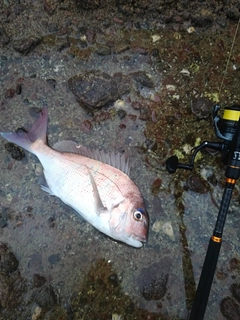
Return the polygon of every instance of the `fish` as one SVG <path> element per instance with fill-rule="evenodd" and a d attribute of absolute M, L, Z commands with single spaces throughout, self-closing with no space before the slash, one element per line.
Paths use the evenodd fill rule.
<path fill-rule="evenodd" d="M 129 158 L 123 154 L 112 152 L 108 153 L 101 150 L 92 150 L 74 141 L 65 140 L 55 143 L 51 148 L 47 141 L 48 110 L 45 106 L 39 113 L 38 117 L 34 122 L 30 130 L 19 129 L 15 132 L 0 132 L 1 136 L 7 140 L 19 146 L 33 154 L 38 158 L 43 168 L 43 178 L 41 184 L 41 189 L 59 198 L 67 205 L 74 209 L 83 219 L 104 234 L 115 240 L 119 241 L 136 248 L 140 248 L 147 240 L 149 219 L 142 194 L 136 184 L 130 179 L 129 175 L 130 171 Z"/>

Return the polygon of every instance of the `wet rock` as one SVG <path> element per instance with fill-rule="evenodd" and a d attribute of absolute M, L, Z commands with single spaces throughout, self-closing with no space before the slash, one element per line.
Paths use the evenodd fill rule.
<path fill-rule="evenodd" d="M 207 118 L 212 112 L 213 103 L 206 97 L 197 97 L 192 100 L 191 107 L 192 112 L 199 118 Z"/>
<path fill-rule="evenodd" d="M 157 300 L 162 299 L 165 295 L 167 290 L 167 286 L 169 274 L 166 268 L 163 267 L 162 263 L 158 262 L 160 263 L 155 263 L 146 268 L 143 269 L 140 275 L 139 280 L 140 285 L 139 285 L 141 293 L 146 300 Z M 165 267 L 171 267 L 168 264 L 169 262 L 167 258 L 165 262 Z"/>
<path fill-rule="evenodd" d="M 9 142 L 4 144 L 5 149 L 8 151 L 12 158 L 19 161 L 23 159 L 25 156 L 25 154 L 22 148 L 19 147 L 12 143 Z"/>
<path fill-rule="evenodd" d="M 18 52 L 22 54 L 26 55 L 33 50 L 36 46 L 40 44 L 41 40 L 42 39 L 36 36 L 31 36 L 25 39 L 23 39 L 15 40 L 13 43 L 13 48 Z"/>
<path fill-rule="evenodd" d="M 231 297 L 227 297 L 223 299 L 220 304 L 221 313 L 227 318 L 225 319 L 232 320 L 240 320 L 240 307 Z"/>
<path fill-rule="evenodd" d="M 208 192 L 209 188 L 208 182 L 204 180 L 204 179 L 197 175 L 192 175 L 188 178 L 187 183 L 187 187 L 191 190 L 197 193 L 203 194 Z"/>
<path fill-rule="evenodd" d="M 104 106 L 108 105 L 114 101 L 119 98 L 122 93 L 122 88 L 119 87 L 115 77 L 112 77 L 106 73 L 98 71 L 90 71 L 92 72 L 87 72 L 77 75 L 73 77 L 68 80 L 69 89 L 73 92 L 78 101 L 84 106 L 92 108 L 100 108 Z"/>
<path fill-rule="evenodd" d="M 136 72 L 128 74 L 137 82 L 137 84 L 143 87 L 153 88 L 154 87 L 154 83 L 153 82 L 145 72 L 141 71 L 138 71 Z"/>

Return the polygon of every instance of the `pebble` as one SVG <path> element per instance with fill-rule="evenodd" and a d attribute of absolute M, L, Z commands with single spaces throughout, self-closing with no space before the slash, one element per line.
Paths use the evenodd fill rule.
<path fill-rule="evenodd" d="M 25 153 L 22 148 L 21 148 L 10 142 L 8 142 L 4 144 L 5 149 L 8 151 L 12 158 L 18 161 L 22 160 L 25 156 Z"/>
<path fill-rule="evenodd" d="M 36 36 L 30 36 L 30 37 L 23 39 L 15 40 L 13 43 L 13 48 L 18 52 L 24 55 L 26 55 L 33 50 L 36 46 L 40 44 L 41 40 L 41 38 Z"/>
<path fill-rule="evenodd" d="M 209 186 L 206 180 L 197 175 L 191 175 L 187 180 L 187 187 L 191 190 L 197 193 L 204 194 L 208 192 L 209 190 Z"/>
<path fill-rule="evenodd" d="M 5 97 L 6 99 L 13 98 L 15 94 L 15 90 L 11 88 L 9 90 L 8 88 L 5 94 Z"/>
<path fill-rule="evenodd" d="M 198 98 L 194 98 L 191 103 L 191 109 L 194 115 L 201 119 L 207 118 L 212 112 L 213 103 L 206 97 L 196 97 Z"/>
<path fill-rule="evenodd" d="M 235 300 L 230 297 L 227 297 L 223 299 L 220 304 L 221 312 L 226 318 L 226 319 L 235 320 L 239 320 L 240 318 L 240 308 L 239 304 L 236 303 Z"/>

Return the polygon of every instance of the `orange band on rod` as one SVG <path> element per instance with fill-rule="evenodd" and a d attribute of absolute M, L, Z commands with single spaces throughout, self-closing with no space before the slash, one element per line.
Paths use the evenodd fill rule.
<path fill-rule="evenodd" d="M 216 242 L 220 243 L 222 239 L 218 237 L 212 236 L 211 240 L 212 239 L 215 243 Z"/>
<path fill-rule="evenodd" d="M 226 178 L 226 182 L 231 184 L 235 184 L 236 183 L 236 179 Z"/>

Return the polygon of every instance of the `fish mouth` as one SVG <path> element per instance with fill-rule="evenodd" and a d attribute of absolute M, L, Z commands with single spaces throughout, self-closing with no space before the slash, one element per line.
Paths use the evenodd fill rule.
<path fill-rule="evenodd" d="M 133 234 L 132 237 L 133 239 L 141 242 L 146 242 L 147 241 L 147 237 L 145 236 L 144 236 Z"/>

